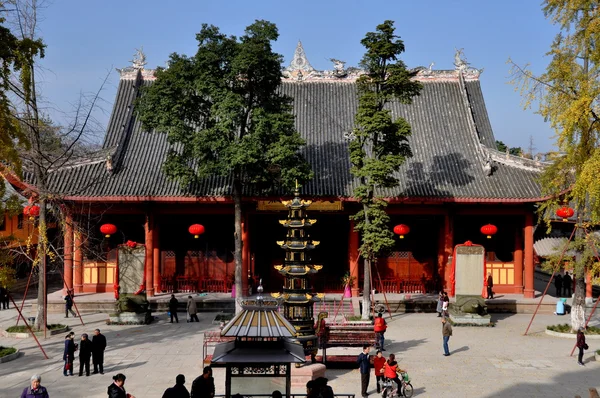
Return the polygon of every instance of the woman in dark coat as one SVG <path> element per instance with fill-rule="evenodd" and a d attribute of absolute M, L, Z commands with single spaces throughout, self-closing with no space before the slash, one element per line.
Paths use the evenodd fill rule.
<path fill-rule="evenodd" d="M 114 381 L 108 388 L 108 398 L 136 398 L 130 394 L 126 393 L 124 388 L 124 384 L 126 376 L 120 373 L 112 377 Z"/>
<path fill-rule="evenodd" d="M 64 351 L 63 355 L 63 359 L 65 362 L 63 369 L 63 375 L 67 377 L 67 371 L 72 377 L 73 373 L 73 367 L 74 355 L 76 347 L 71 334 L 68 334 L 65 339 Z"/>
<path fill-rule="evenodd" d="M 578 359 L 578 365 L 583 366 L 584 366 L 583 359 L 584 350 L 588 348 L 587 347 L 585 336 L 583 332 L 583 328 L 579 328 L 577 335 L 577 341 L 576 346 L 577 346 L 579 350 Z"/>

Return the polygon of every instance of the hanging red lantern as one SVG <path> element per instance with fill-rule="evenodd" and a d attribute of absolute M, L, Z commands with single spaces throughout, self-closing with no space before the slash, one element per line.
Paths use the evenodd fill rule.
<path fill-rule="evenodd" d="M 205 232 L 205 229 L 203 225 L 199 224 L 194 224 L 190 226 L 188 230 L 190 234 L 194 235 L 195 240 L 196 239 L 202 234 Z"/>
<path fill-rule="evenodd" d="M 491 224 L 487 224 L 487 225 L 482 226 L 480 230 L 482 234 L 487 235 L 487 239 L 491 239 L 492 235 L 494 235 L 497 233 L 498 229 L 495 225 Z"/>
<path fill-rule="evenodd" d="M 40 207 L 36 205 L 29 205 L 24 207 L 23 212 L 24 215 L 29 217 L 32 218 L 39 216 L 40 211 Z"/>
<path fill-rule="evenodd" d="M 399 238 L 402 239 L 404 238 L 404 235 L 406 235 L 410 232 L 410 228 L 407 225 L 403 224 L 398 224 L 400 225 L 396 225 L 393 230 L 395 234 L 399 235 Z"/>
<path fill-rule="evenodd" d="M 113 233 L 114 235 L 117 231 L 117 227 L 115 225 L 111 224 L 103 224 L 100 228 L 101 233 L 103 233 L 108 239 Z"/>
<path fill-rule="evenodd" d="M 566 205 L 564 205 L 555 212 L 557 216 L 562 218 L 564 222 L 568 221 L 568 219 L 574 215 L 574 210 Z"/>

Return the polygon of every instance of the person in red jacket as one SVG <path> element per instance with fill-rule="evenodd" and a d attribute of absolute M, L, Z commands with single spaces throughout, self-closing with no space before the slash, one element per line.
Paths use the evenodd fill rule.
<path fill-rule="evenodd" d="M 376 378 L 377 388 L 377 393 L 381 393 L 381 385 L 380 383 L 384 381 L 384 375 L 383 371 L 386 360 L 383 356 L 382 352 L 383 351 L 379 350 L 376 352 L 376 356 L 374 359 L 374 370 Z"/>
<path fill-rule="evenodd" d="M 384 335 L 387 328 L 387 324 L 382 316 L 382 313 L 378 313 L 378 315 L 374 321 L 374 331 L 376 334 L 376 340 L 377 348 L 382 351 L 386 351 L 384 345 L 385 340 Z"/>

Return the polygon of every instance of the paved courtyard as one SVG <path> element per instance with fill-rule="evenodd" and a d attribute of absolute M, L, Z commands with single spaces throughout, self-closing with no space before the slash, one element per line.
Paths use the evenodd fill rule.
<path fill-rule="evenodd" d="M 396 353 L 402 367 L 409 370 L 417 397 L 573 397 L 577 394 L 587 397 L 588 387 L 600 387 L 600 364 L 594 360 L 593 351 L 600 348 L 600 340 L 589 340 L 590 349 L 585 357 L 586 367 L 577 366 L 575 357 L 568 357 L 575 340 L 550 337 L 543 333 L 546 325 L 567 322 L 569 318 L 538 314 L 528 336 L 523 336 L 531 315 L 492 315 L 497 324 L 494 328 L 455 327 L 450 343 L 452 356 L 442 357 L 440 320 L 433 314 L 397 314 L 390 323 L 387 335 L 387 353 Z M 109 326 L 105 324 L 106 314 L 84 315 L 85 326 L 81 326 L 77 319 L 65 319 L 55 314 L 50 315 L 51 324 L 66 321 L 78 335 L 100 328 L 108 339 L 105 374 L 86 377 L 63 377 L 62 370 L 63 335 L 53 336 L 41 341 L 50 359 L 46 361 L 32 339 L 20 340 L 0 338 L 0 345 L 17 346 L 24 353 L 19 359 L 0 365 L 0 397 L 18 397 L 33 373 L 42 374 L 42 384 L 48 388 L 51 397 L 106 397 L 107 386 L 112 382 L 111 376 L 120 372 L 127 376 L 126 390 L 137 397 L 161 397 L 165 389 L 173 385 L 177 373 L 185 374 L 189 388 L 193 379 L 202 372 L 202 332 L 214 328 L 211 321 L 214 314 L 200 314 L 201 323 L 169 324 L 165 313 L 159 313 L 157 322 L 149 326 Z M 333 369 L 326 372 L 335 393 L 353 393 L 360 398 L 360 377 L 357 369 Z M 0 327 L 4 328 L 15 323 L 16 310 L 0 311 Z M 216 368 L 214 372 L 217 386 L 217 394 L 224 394 L 224 369 Z M 376 398 L 374 376 L 369 387 Z M 292 392 L 303 393 L 305 389 L 299 388 Z M 600 324 L 600 318 L 596 316 L 593 323 Z M 359 354 L 360 349 L 352 349 L 353 353 Z M 78 371 L 78 358 L 74 365 Z"/>

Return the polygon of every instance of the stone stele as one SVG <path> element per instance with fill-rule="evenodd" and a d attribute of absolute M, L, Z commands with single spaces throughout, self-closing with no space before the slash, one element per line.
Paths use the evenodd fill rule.
<path fill-rule="evenodd" d="M 487 314 L 487 307 L 481 294 L 483 289 L 484 271 L 485 252 L 483 246 L 457 246 L 456 253 L 455 282 L 456 302 L 449 307 L 450 318 L 454 323 L 461 324 L 471 324 L 486 325 L 490 323 L 491 316 Z"/>

